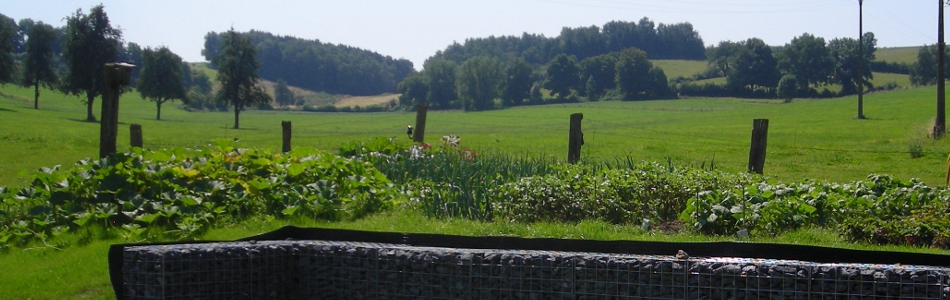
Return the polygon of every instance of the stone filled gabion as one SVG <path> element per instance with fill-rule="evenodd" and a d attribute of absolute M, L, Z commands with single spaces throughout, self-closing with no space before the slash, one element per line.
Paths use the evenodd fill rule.
<path fill-rule="evenodd" d="M 950 268 L 891 265 L 829 264 L 795 261 L 730 258 L 693 258 L 682 260 L 669 256 L 536 251 L 435 248 L 390 244 L 323 241 L 263 241 L 126 247 L 122 272 L 126 299 L 950 299 Z"/>

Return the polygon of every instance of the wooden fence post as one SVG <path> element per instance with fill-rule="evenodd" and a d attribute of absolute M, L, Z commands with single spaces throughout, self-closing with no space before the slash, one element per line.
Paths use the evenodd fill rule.
<path fill-rule="evenodd" d="M 570 116 L 569 148 L 568 155 L 568 161 L 570 164 L 574 164 L 578 162 L 580 158 L 580 153 L 581 147 L 584 143 L 583 134 L 581 128 L 581 122 L 583 118 L 583 113 L 575 113 Z"/>
<path fill-rule="evenodd" d="M 103 71 L 103 79 L 100 127 L 100 142 L 99 157 L 103 158 L 116 152 L 116 141 L 118 128 L 118 119 L 120 88 L 124 85 L 128 85 L 131 80 L 131 69 L 136 66 L 124 63 L 105 63 Z"/>
<path fill-rule="evenodd" d="M 142 129 L 140 124 L 130 124 L 130 143 L 131 147 L 135 147 L 142 148 L 143 146 Z"/>
<path fill-rule="evenodd" d="M 421 104 L 417 106 L 417 110 L 416 123 L 415 128 L 413 132 L 413 141 L 417 143 L 424 143 L 424 135 L 426 123 L 427 105 Z"/>
<path fill-rule="evenodd" d="M 749 157 L 748 172 L 753 172 L 758 174 L 762 174 L 766 156 L 768 125 L 768 119 L 754 119 L 753 128 L 751 140 L 751 144 Z"/>
<path fill-rule="evenodd" d="M 281 121 L 283 137 L 282 152 L 286 153 L 291 151 L 291 146 L 292 126 L 291 121 Z"/>

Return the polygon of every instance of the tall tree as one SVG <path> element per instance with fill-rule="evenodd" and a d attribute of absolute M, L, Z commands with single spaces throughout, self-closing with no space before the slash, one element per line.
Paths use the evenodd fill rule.
<path fill-rule="evenodd" d="M 430 105 L 437 109 L 447 109 L 452 108 L 451 101 L 457 99 L 455 87 L 456 64 L 448 60 L 436 58 L 430 58 L 425 61 L 423 72 L 426 76 L 429 87 L 429 91 L 426 97 Z"/>
<path fill-rule="evenodd" d="M 785 45 L 779 64 L 780 68 L 786 72 L 784 73 L 795 75 L 801 90 L 808 90 L 813 85 L 818 86 L 827 84 L 834 70 L 834 61 L 827 47 L 824 39 L 807 33 L 799 37 L 795 37 L 790 43 Z"/>
<path fill-rule="evenodd" d="M 734 69 L 735 59 L 742 49 L 742 44 L 737 42 L 727 41 L 720 41 L 718 46 L 712 47 L 707 50 L 707 55 L 708 67 L 713 74 L 720 76 L 728 76 Z"/>
<path fill-rule="evenodd" d="M 12 82 L 16 71 L 16 66 L 14 58 L 15 42 L 17 35 L 17 23 L 12 19 L 0 13 L 0 84 L 8 83 Z"/>
<path fill-rule="evenodd" d="M 868 79 L 873 79 L 873 74 L 869 63 L 875 59 L 876 45 L 876 40 L 873 33 L 869 32 L 863 36 L 864 48 L 859 49 L 861 46 L 859 41 L 852 38 L 837 38 L 830 41 L 828 47 L 835 63 L 832 81 L 842 86 L 841 94 L 854 94 L 858 92 L 857 85 L 863 82 L 865 89 L 873 87 Z M 863 51 L 864 59 L 861 59 L 859 51 Z"/>
<path fill-rule="evenodd" d="M 463 63 L 458 69 L 456 77 L 456 88 L 459 100 L 461 100 L 463 108 L 467 111 L 478 111 L 489 110 L 494 107 L 494 100 L 498 95 L 499 88 L 503 80 L 503 76 L 499 68 L 499 63 L 497 59 L 486 56 L 479 56 L 470 59 Z"/>
<path fill-rule="evenodd" d="M 402 94 L 399 98 L 400 105 L 407 108 L 414 107 L 413 105 L 428 104 L 427 98 L 427 94 L 429 91 L 429 86 L 426 77 L 420 73 L 413 71 L 401 82 L 397 86 L 397 90 Z"/>
<path fill-rule="evenodd" d="M 588 97 L 595 99 L 599 98 L 607 89 L 612 89 L 616 87 L 616 83 L 615 79 L 616 73 L 616 55 L 605 54 L 584 59 L 580 63 L 580 78 L 581 82 L 585 83 L 585 87 Z"/>
<path fill-rule="evenodd" d="M 505 106 L 515 106 L 520 105 L 526 100 L 530 98 L 530 91 L 533 84 L 532 75 L 533 71 L 530 65 L 522 58 L 516 58 L 509 61 L 505 69 L 505 74 L 501 98 Z"/>
<path fill-rule="evenodd" d="M 256 49 L 249 39 L 235 32 L 232 27 L 223 37 L 221 52 L 212 59 L 212 63 L 218 67 L 217 81 L 222 85 L 216 96 L 216 100 L 220 102 L 227 102 L 234 110 L 234 129 L 239 129 L 239 115 L 241 110 L 248 106 L 267 103 L 271 101 L 270 96 L 265 93 L 261 87 L 257 85 L 259 80 L 257 73 L 260 63 L 256 56 Z"/>
<path fill-rule="evenodd" d="M 38 110 L 39 87 L 42 85 L 48 88 L 55 88 L 58 81 L 57 75 L 53 69 L 53 63 L 54 55 L 52 46 L 56 38 L 56 32 L 53 27 L 41 21 L 32 26 L 27 34 L 29 38 L 26 43 L 26 56 L 24 60 L 23 73 L 21 85 L 25 87 L 34 87 L 34 108 Z"/>
<path fill-rule="evenodd" d="M 550 90 L 552 94 L 556 94 L 560 98 L 565 98 L 570 95 L 572 90 L 576 90 L 579 84 L 579 68 L 575 57 L 564 54 L 559 54 L 550 61 L 547 66 L 547 78 L 545 81 L 544 87 Z"/>
<path fill-rule="evenodd" d="M 751 38 L 743 42 L 737 43 L 738 47 L 734 49 L 730 60 L 732 65 L 727 72 L 727 85 L 737 89 L 745 89 L 754 90 L 760 87 L 771 89 L 776 87 L 781 75 L 777 68 L 777 62 L 772 53 L 771 48 L 760 39 L 756 38 Z"/>
<path fill-rule="evenodd" d="M 278 79 L 277 83 L 275 85 L 275 100 L 279 106 L 293 105 L 295 97 L 293 92 L 289 88 L 286 82 L 282 79 Z"/>
<path fill-rule="evenodd" d="M 937 84 L 937 48 L 935 44 L 930 46 L 924 46 L 919 49 L 917 60 L 911 67 L 909 76 L 911 84 L 916 86 Z M 945 58 L 945 62 L 950 62 L 950 59 L 946 59 L 949 53 L 944 53 Z M 950 70 L 950 68 L 945 68 L 946 70 Z"/>
<path fill-rule="evenodd" d="M 645 52 L 635 48 L 630 48 L 621 52 L 618 57 L 616 65 L 616 85 L 624 95 L 626 100 L 634 100 L 645 99 L 649 91 L 653 90 L 653 76 L 650 75 L 650 71 L 653 67 L 652 63 L 648 60 Z"/>
<path fill-rule="evenodd" d="M 61 83 L 60 88 L 66 93 L 78 96 L 82 94 L 86 96 L 83 101 L 87 106 L 87 121 L 93 122 L 97 120 L 93 114 L 94 99 L 100 95 L 102 90 L 103 70 L 105 63 L 112 62 L 116 59 L 121 41 L 121 30 L 112 28 L 102 5 L 92 7 L 88 15 L 84 14 L 80 8 L 71 16 L 67 17 L 66 42 L 64 49 L 64 56 L 69 70 Z"/>
<path fill-rule="evenodd" d="M 156 50 L 147 47 L 143 52 L 143 60 L 137 89 L 143 98 L 155 102 L 157 110 L 156 120 L 161 120 L 161 106 L 166 102 L 186 99 L 185 89 L 182 84 L 182 59 L 176 54 L 172 52 L 166 47 L 163 46 Z"/>

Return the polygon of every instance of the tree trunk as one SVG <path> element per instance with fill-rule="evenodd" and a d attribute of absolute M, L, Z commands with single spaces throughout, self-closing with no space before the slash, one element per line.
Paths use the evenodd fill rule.
<path fill-rule="evenodd" d="M 157 100 L 156 103 L 157 109 L 157 113 L 156 120 L 161 120 L 160 115 L 161 117 L 161 106 L 163 102 L 159 100 Z"/>
<path fill-rule="evenodd" d="M 38 98 L 40 93 L 39 92 L 39 80 L 36 80 L 35 84 L 34 82 L 34 109 L 38 109 Z"/>
<path fill-rule="evenodd" d="M 239 116 L 240 108 L 236 106 L 234 108 L 234 125 L 233 129 L 239 129 Z"/>
<path fill-rule="evenodd" d="M 96 120 L 95 116 L 93 114 L 94 99 L 95 99 L 94 95 L 91 93 L 87 93 L 87 117 L 86 121 L 91 122 L 95 122 Z"/>

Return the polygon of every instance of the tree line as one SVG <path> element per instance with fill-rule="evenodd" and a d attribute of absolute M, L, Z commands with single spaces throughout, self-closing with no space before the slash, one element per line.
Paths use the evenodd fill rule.
<path fill-rule="evenodd" d="M 397 59 L 370 51 L 344 45 L 337 45 L 287 36 L 280 36 L 265 32 L 252 30 L 241 34 L 247 37 L 255 47 L 261 65 L 259 71 L 261 78 L 273 81 L 282 80 L 292 86 L 335 94 L 360 95 L 374 95 L 395 92 L 397 83 L 404 79 L 407 74 L 413 70 L 413 64 L 405 59 Z M 212 58 L 221 52 L 224 33 L 209 32 L 205 36 L 203 55 L 216 68 Z"/>
<path fill-rule="evenodd" d="M 649 59 L 675 59 L 698 60 L 705 58 L 705 46 L 699 34 L 690 23 L 666 24 L 657 24 L 646 17 L 637 22 L 612 21 L 600 27 L 595 26 L 571 28 L 563 27 L 559 36 L 550 38 L 537 34 L 524 33 L 520 36 L 509 36 L 466 39 L 462 45 L 456 42 L 435 54 L 433 58 L 449 60 L 459 64 L 478 56 L 494 57 L 502 61 L 512 58 L 519 57 L 534 65 L 543 65 L 559 54 L 573 56 L 578 60 L 610 53 L 619 52 L 629 48 L 636 48 L 646 53 Z"/>
<path fill-rule="evenodd" d="M 585 58 L 579 62 L 574 55 L 558 54 L 542 66 L 534 66 L 521 57 L 512 58 L 506 61 L 487 55 L 473 57 L 459 64 L 450 60 L 432 57 L 425 61 L 422 72 L 413 72 L 397 86 L 401 94 L 399 101 L 401 106 L 408 108 L 423 104 L 435 109 L 463 109 L 469 111 L 489 110 L 531 104 L 545 103 L 542 88 L 554 99 L 547 102 L 577 102 L 581 96 L 593 101 L 605 98 L 629 100 L 663 99 L 676 97 L 670 88 L 664 71 L 651 63 L 645 52 L 636 48 L 629 48 L 622 51 Z M 611 95 L 607 95 L 608 90 L 613 90 Z"/>

